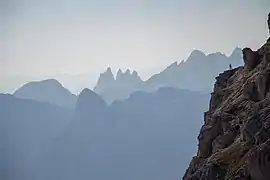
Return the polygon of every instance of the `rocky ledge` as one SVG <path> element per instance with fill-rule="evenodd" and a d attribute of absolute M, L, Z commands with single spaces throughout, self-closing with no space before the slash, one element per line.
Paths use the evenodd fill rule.
<path fill-rule="evenodd" d="M 221 73 L 217 78 L 211 98 L 209 107 L 209 111 L 205 112 L 204 119 L 204 123 L 198 137 L 199 144 L 197 154 L 192 160 L 182 180 L 270 180 L 270 41 L 268 40 L 259 50 L 253 51 L 249 48 L 243 48 L 243 57 L 245 65 L 241 67 Z"/>

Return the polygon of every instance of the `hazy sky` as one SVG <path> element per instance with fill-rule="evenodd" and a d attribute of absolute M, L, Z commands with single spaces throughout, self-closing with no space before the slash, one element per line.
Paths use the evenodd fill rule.
<path fill-rule="evenodd" d="M 186 59 L 193 49 L 200 49 L 207 53 L 219 51 L 229 55 L 236 46 L 258 48 L 266 40 L 268 33 L 266 22 L 270 6 L 270 0 L 134 0 L 0 0 L 0 91 L 8 91 L 26 80 L 50 77 L 56 77 L 75 90 L 79 85 L 93 85 L 99 73 L 110 66 L 115 70 L 119 68 L 127 68 L 136 69 L 145 79 L 154 71 L 159 70 L 172 62 Z"/>

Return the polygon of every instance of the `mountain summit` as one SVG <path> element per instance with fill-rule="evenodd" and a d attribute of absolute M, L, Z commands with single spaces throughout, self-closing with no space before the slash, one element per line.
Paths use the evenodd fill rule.
<path fill-rule="evenodd" d="M 211 95 L 209 109 L 204 115 L 204 124 L 201 129 L 198 138 L 199 141 L 197 154 L 192 160 L 182 180 L 216 179 L 231 180 L 269 180 L 270 174 L 270 89 L 270 42 L 269 40 L 259 49 L 253 52 L 249 47 L 242 50 L 244 61 L 244 66 L 223 72 L 216 78 L 216 82 L 214 87 L 214 91 Z"/>
<path fill-rule="evenodd" d="M 73 108 L 75 107 L 76 100 L 76 96 L 73 94 L 67 89 L 60 84 L 57 80 L 53 79 L 46 79 L 48 80 L 36 81 L 30 82 L 24 85 L 20 88 L 14 92 L 14 96 L 23 99 L 30 99 L 35 100 L 41 102 L 46 102 L 52 104 L 53 104 L 64 107 Z"/>
<path fill-rule="evenodd" d="M 95 92 L 101 96 L 107 103 L 111 103 L 115 100 L 122 100 L 128 98 L 131 93 L 139 89 L 143 82 L 136 71 L 131 72 L 128 68 L 124 73 L 120 68 L 117 72 L 116 78 L 114 78 L 111 68 L 107 68 L 106 72 L 100 74 L 98 81 L 96 85 L 93 90 Z"/>

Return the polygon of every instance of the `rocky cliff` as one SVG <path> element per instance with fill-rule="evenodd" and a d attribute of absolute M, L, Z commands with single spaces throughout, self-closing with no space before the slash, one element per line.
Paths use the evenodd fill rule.
<path fill-rule="evenodd" d="M 204 116 L 204 123 L 198 137 L 199 144 L 197 154 L 191 161 L 189 166 L 182 180 L 270 180 L 270 39 L 269 39 L 258 51 L 253 51 L 249 48 L 244 48 L 243 51 L 244 66 L 221 73 L 216 79 L 208 110 Z"/>

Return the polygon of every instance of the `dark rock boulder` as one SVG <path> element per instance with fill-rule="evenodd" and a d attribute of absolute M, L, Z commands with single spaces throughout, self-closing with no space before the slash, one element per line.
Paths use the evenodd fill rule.
<path fill-rule="evenodd" d="M 245 65 L 245 67 L 247 70 L 251 70 L 255 68 L 260 62 L 260 58 L 257 57 L 259 56 L 258 52 L 253 51 L 249 48 L 244 48 L 243 51 L 243 57 Z"/>

